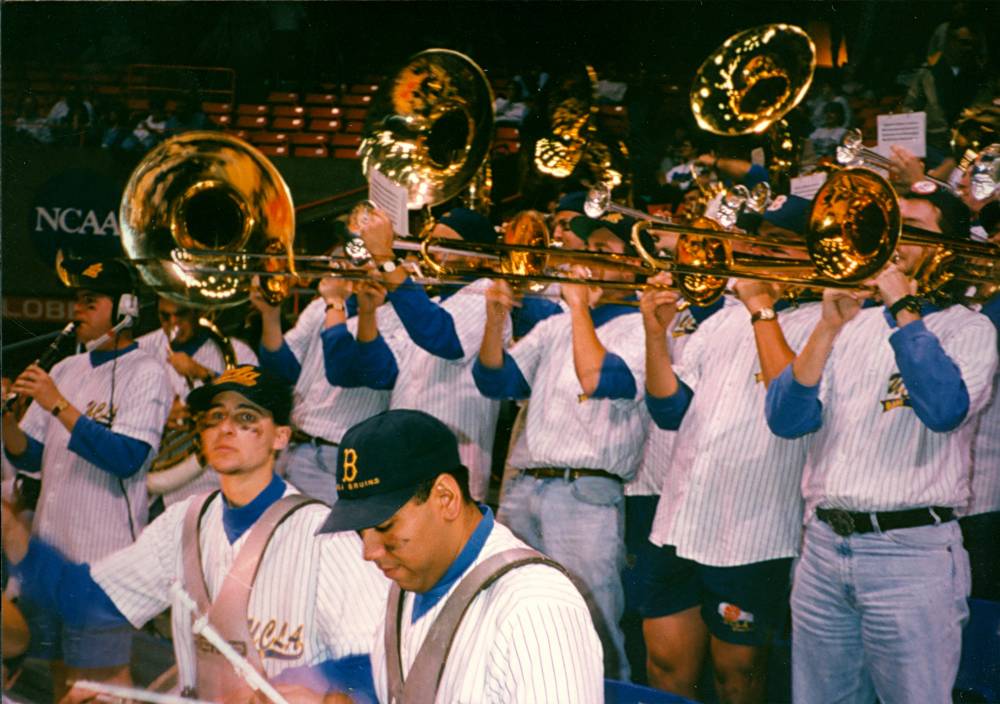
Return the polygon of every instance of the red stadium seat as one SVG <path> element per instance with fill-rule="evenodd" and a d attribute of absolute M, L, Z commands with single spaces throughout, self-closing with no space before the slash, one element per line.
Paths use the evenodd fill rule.
<path fill-rule="evenodd" d="M 220 102 L 203 102 L 201 106 L 203 111 L 207 114 L 228 114 L 232 112 L 232 106 L 230 103 Z"/>
<path fill-rule="evenodd" d="M 499 141 L 515 141 L 519 140 L 519 129 L 515 127 L 502 126 L 496 128 L 496 139 Z"/>
<path fill-rule="evenodd" d="M 350 121 L 345 123 L 344 130 L 345 132 L 353 134 L 358 134 L 362 133 L 364 125 L 363 121 Z"/>
<path fill-rule="evenodd" d="M 349 108 L 344 111 L 344 118 L 347 120 L 352 120 L 365 121 L 368 112 L 367 109 L 353 108 Z"/>
<path fill-rule="evenodd" d="M 225 114 L 209 114 L 208 116 L 209 120 L 220 127 L 224 127 L 228 126 L 232 124 L 232 119 L 231 115 Z"/>
<path fill-rule="evenodd" d="M 237 106 L 237 115 L 265 115 L 269 114 L 270 108 L 267 104 L 241 104 Z"/>
<path fill-rule="evenodd" d="M 278 92 L 277 91 L 269 93 L 266 102 L 272 104 L 294 104 L 298 102 L 299 96 L 297 93 L 291 92 Z"/>
<path fill-rule="evenodd" d="M 340 130 L 341 124 L 340 120 L 311 120 L 307 129 L 311 132 L 336 132 Z"/>
<path fill-rule="evenodd" d="M 249 131 L 241 129 L 226 129 L 225 133 L 229 134 L 243 140 L 248 140 L 249 136 Z"/>
<path fill-rule="evenodd" d="M 354 134 L 334 134 L 330 140 L 330 142 L 333 146 L 340 147 L 350 147 L 357 148 L 362 141 L 360 135 Z"/>
<path fill-rule="evenodd" d="M 499 140 L 493 143 L 493 152 L 501 154 L 515 154 L 519 152 L 520 144 L 517 140 Z"/>
<path fill-rule="evenodd" d="M 276 130 L 295 131 L 301 130 L 305 125 L 305 119 L 301 117 L 277 117 L 272 122 L 271 127 Z"/>
<path fill-rule="evenodd" d="M 324 145 L 319 145 L 315 146 L 296 146 L 294 149 L 294 157 L 319 158 L 327 158 L 329 154 L 327 147 Z"/>
<path fill-rule="evenodd" d="M 297 105 L 275 105 L 272 109 L 272 116 L 277 117 L 305 117 L 305 108 Z"/>
<path fill-rule="evenodd" d="M 285 144 L 288 140 L 288 134 L 277 132 L 261 131 L 263 132 L 252 132 L 249 136 L 249 140 L 252 144 L 259 145 Z"/>
<path fill-rule="evenodd" d="M 314 146 L 327 144 L 330 140 L 329 134 L 323 133 L 317 133 L 301 132 L 299 133 L 293 133 L 288 135 L 290 143 L 297 146 Z"/>
<path fill-rule="evenodd" d="M 346 148 L 337 148 L 333 150 L 332 158 L 343 159 L 358 159 L 359 157 L 356 149 Z"/>
<path fill-rule="evenodd" d="M 262 129 L 266 128 L 268 120 L 266 116 L 258 116 L 242 114 L 237 117 L 236 126 L 237 128 Z"/>
<path fill-rule="evenodd" d="M 309 118 L 316 119 L 339 119 L 342 115 L 342 110 L 338 107 L 329 106 L 325 107 L 311 107 L 307 108 L 306 113 Z"/>
<path fill-rule="evenodd" d="M 336 96 L 332 93 L 309 93 L 311 94 L 306 94 L 304 102 L 308 105 L 332 105 L 336 104 Z"/>
<path fill-rule="evenodd" d="M 343 106 L 368 106 L 372 99 L 370 95 L 344 95 L 340 101 Z"/>
<path fill-rule="evenodd" d="M 368 95 L 376 93 L 379 87 L 377 84 L 366 83 L 364 84 L 354 84 L 349 87 L 349 94 Z"/>
<path fill-rule="evenodd" d="M 262 145 L 259 147 L 259 151 L 266 156 L 270 157 L 281 156 L 288 156 L 288 145 L 280 144 L 282 145 Z"/>

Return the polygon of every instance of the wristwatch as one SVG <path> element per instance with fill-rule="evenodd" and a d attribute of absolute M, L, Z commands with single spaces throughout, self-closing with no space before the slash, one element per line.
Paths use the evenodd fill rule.
<path fill-rule="evenodd" d="M 921 308 L 920 300 L 917 296 L 907 295 L 899 299 L 889 307 L 889 311 L 895 320 L 900 313 L 905 310 L 915 314 L 919 315 Z"/>
<path fill-rule="evenodd" d="M 394 272 L 399 266 L 399 262 L 393 259 L 389 259 L 378 264 L 378 269 L 383 273 L 388 274 Z"/>
<path fill-rule="evenodd" d="M 61 412 L 69 407 L 70 404 L 64 399 L 59 399 L 53 406 L 50 412 L 53 417 L 58 417 Z"/>
<path fill-rule="evenodd" d="M 328 300 L 324 311 L 329 312 L 330 310 L 345 311 L 345 306 L 344 301 L 337 299 L 330 301 Z"/>
<path fill-rule="evenodd" d="M 773 308 L 767 307 L 759 310 L 751 315 L 751 324 L 754 324 L 760 321 L 769 321 L 776 320 L 776 312 Z"/>

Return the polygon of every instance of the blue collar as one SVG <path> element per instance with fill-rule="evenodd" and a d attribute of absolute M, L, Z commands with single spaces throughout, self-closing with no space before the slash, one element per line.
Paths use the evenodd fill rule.
<path fill-rule="evenodd" d="M 107 362 L 124 355 L 138 348 L 138 344 L 134 342 L 123 348 L 115 350 L 94 350 L 89 353 L 92 367 L 97 367 Z"/>
<path fill-rule="evenodd" d="M 941 310 L 941 307 L 927 301 L 921 298 L 920 317 L 925 317 L 930 314 Z M 895 319 L 889 311 L 887 306 L 883 308 L 883 313 L 887 323 L 892 328 L 898 327 Z"/>
<path fill-rule="evenodd" d="M 435 585 L 425 592 L 415 594 L 412 612 L 412 624 L 433 608 L 449 590 L 453 584 L 461 578 L 479 555 L 494 526 L 494 518 L 491 509 L 484 504 L 480 504 L 479 509 L 483 515 L 481 520 L 460 553 Z"/>
<path fill-rule="evenodd" d="M 702 306 L 690 305 L 690 313 L 699 325 L 724 307 L 725 303 L 725 297 L 723 296 L 713 303 L 706 306 Z"/>
<path fill-rule="evenodd" d="M 600 326 L 622 315 L 638 312 L 635 307 L 618 303 L 607 304 L 599 305 L 591 310 L 591 315 L 595 328 Z M 627 300 L 635 300 L 634 295 L 630 295 Z"/>
<path fill-rule="evenodd" d="M 194 355 L 202 345 L 208 338 L 208 332 L 199 326 L 188 342 L 180 343 L 175 342 L 170 344 L 172 351 L 177 352 L 185 353 L 189 355 Z"/>
<path fill-rule="evenodd" d="M 267 509 L 284 495 L 286 486 L 284 481 L 275 473 L 268 485 L 251 502 L 241 507 L 232 507 L 223 495 L 223 525 L 227 538 L 231 544 L 235 543 L 263 514 Z"/>

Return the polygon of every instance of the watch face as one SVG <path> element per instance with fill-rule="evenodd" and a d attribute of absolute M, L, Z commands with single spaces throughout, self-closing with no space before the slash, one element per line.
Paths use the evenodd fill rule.
<path fill-rule="evenodd" d="M 385 273 L 391 273 L 396 270 L 397 266 L 394 261 L 387 261 L 380 265 L 379 269 Z"/>

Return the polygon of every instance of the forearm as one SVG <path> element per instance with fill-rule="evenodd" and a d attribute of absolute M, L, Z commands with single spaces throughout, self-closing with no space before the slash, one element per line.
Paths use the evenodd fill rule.
<path fill-rule="evenodd" d="M 28 442 L 27 436 L 20 428 L 14 413 L 9 412 L 3 416 L 2 425 L 2 437 L 5 450 L 9 457 L 15 457 L 21 455 L 26 451 Z"/>
<path fill-rule="evenodd" d="M 380 334 L 374 309 L 371 311 L 360 311 L 358 317 L 357 340 L 362 343 L 373 342 Z"/>
<path fill-rule="evenodd" d="M 592 395 L 597 388 L 600 380 L 600 374 L 606 352 L 604 347 L 597 336 L 589 308 L 581 306 L 576 306 L 571 311 L 574 367 L 583 392 L 587 395 Z"/>
<path fill-rule="evenodd" d="M 646 389 L 648 394 L 657 398 L 663 398 L 672 396 L 678 392 L 679 382 L 673 369 L 665 333 L 660 334 L 647 332 L 646 337 Z"/>
<path fill-rule="evenodd" d="M 277 352 L 281 347 L 284 341 L 281 325 L 280 309 L 275 311 L 261 314 L 262 324 L 262 331 L 260 343 L 263 348 L 271 352 Z"/>
<path fill-rule="evenodd" d="M 755 340 L 763 378 L 765 386 L 769 385 L 795 358 L 795 353 L 788 344 L 779 323 L 775 319 L 766 321 L 759 321 L 753 325 Z"/>
<path fill-rule="evenodd" d="M 480 349 L 479 360 L 483 366 L 492 369 L 497 369 L 503 366 L 503 353 L 504 349 L 503 330 L 504 325 L 502 320 L 497 320 L 490 318 L 486 323 Z"/>
<path fill-rule="evenodd" d="M 839 329 L 826 325 L 821 321 L 814 330 L 803 349 L 794 359 L 792 363 L 792 373 L 795 380 L 803 386 L 811 387 L 817 386 L 820 382 L 826 362 L 830 354 Z"/>
<path fill-rule="evenodd" d="M 737 181 L 745 177 L 752 167 L 752 163 L 741 159 L 727 158 L 723 157 L 716 160 L 715 165 L 716 170 L 725 175 Z"/>

